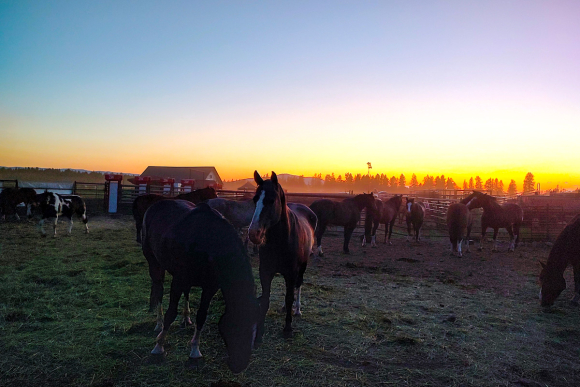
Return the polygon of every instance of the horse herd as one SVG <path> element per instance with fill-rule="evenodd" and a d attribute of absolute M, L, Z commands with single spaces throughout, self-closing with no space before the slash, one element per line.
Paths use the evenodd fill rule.
<path fill-rule="evenodd" d="M 300 299 L 303 277 L 316 241 L 316 253 L 323 257 L 322 236 L 329 225 L 343 226 L 344 230 L 343 253 L 349 253 L 349 241 L 364 209 L 366 209 L 365 230 L 362 240 L 363 247 L 370 239 L 371 246 L 376 247 L 376 233 L 380 223 L 385 225 L 384 243 L 390 245 L 394 222 L 403 204 L 403 195 L 396 195 L 385 201 L 375 198 L 373 194 L 361 194 L 338 202 L 326 199 L 315 200 L 309 207 L 299 203 L 289 203 L 275 173 L 265 180 L 255 170 L 254 177 L 257 187 L 254 197 L 246 201 L 236 201 L 217 198 L 214 188 L 205 188 L 171 198 L 153 194 L 140 195 L 133 203 L 133 214 L 137 231 L 136 237 L 148 262 L 151 280 L 150 309 L 158 312 L 156 331 L 160 330 L 152 354 L 164 353 L 164 345 L 169 328 L 177 316 L 179 300 L 184 294 L 183 324 L 192 325 L 188 300 L 191 287 L 202 287 L 201 299 L 196 318 L 196 330 L 191 343 L 190 358 L 194 360 L 202 358 L 199 348 L 200 334 L 205 322 L 210 302 L 218 289 L 222 290 L 226 309 L 219 322 L 219 331 L 227 347 L 229 368 L 236 373 L 247 368 L 253 347 L 263 341 L 265 317 L 270 305 L 271 283 L 275 274 L 282 274 L 286 285 L 284 335 L 292 335 L 292 316 L 301 314 Z M 493 252 L 497 249 L 498 228 L 506 228 L 510 236 L 509 251 L 514 251 L 519 242 L 523 211 L 517 204 L 500 204 L 490 195 L 475 191 L 461 201 L 450 205 L 447 212 L 447 223 L 452 253 L 462 256 L 462 243 L 466 242 L 467 252 L 473 222 L 472 209 L 482 208 L 480 251 L 488 228 L 493 228 Z M 557 239 L 540 274 L 541 306 L 551 306 L 566 286 L 563 274 L 567 266 L 572 265 L 574 269 L 575 293 L 572 302 L 576 304 L 580 301 L 580 215 L 571 221 Z M 61 195 L 49 192 L 38 195 L 22 187 L 21 190 L 5 189 L 0 193 L 0 209 L 3 215 L 16 214 L 15 205 L 24 202 L 30 217 L 35 206 L 40 206 L 42 216 L 39 226 L 44 237 L 43 223 L 48 219 L 53 221 L 55 236 L 57 219 L 61 215 L 69 218 L 69 235 L 72 227 L 72 215 L 77 214 L 84 222 L 88 234 L 86 206 L 78 195 Z M 426 211 L 426 205 L 406 197 L 405 208 L 408 236 L 419 242 Z M 246 246 L 249 239 L 259 249 L 259 272 L 262 294 L 256 299 L 256 290 Z M 172 275 L 169 305 L 164 317 L 162 311 L 163 283 L 166 271 Z M 249 227 L 245 243 L 239 236 L 243 227 Z"/>

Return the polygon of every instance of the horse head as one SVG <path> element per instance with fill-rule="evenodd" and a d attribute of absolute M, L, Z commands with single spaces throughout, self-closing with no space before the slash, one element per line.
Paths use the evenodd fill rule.
<path fill-rule="evenodd" d="M 236 307 L 232 308 L 226 304 L 226 311 L 222 316 L 218 324 L 219 332 L 226 346 L 228 354 L 227 364 L 230 370 L 234 373 L 239 373 L 246 369 L 249 363 L 257 330 L 257 323 L 260 316 L 260 307 L 258 302 L 255 297 L 255 289 L 250 289 L 246 286 L 233 296 L 239 299 L 232 303 Z"/>
<path fill-rule="evenodd" d="M 412 198 L 406 197 L 406 209 L 409 214 L 411 211 L 412 204 L 414 203 L 414 198 Z"/>
<path fill-rule="evenodd" d="M 541 306 L 545 307 L 553 305 L 555 300 L 566 287 L 566 282 L 562 274 L 549 269 L 547 265 L 540 261 L 542 268 L 539 278 L 541 288 L 540 291 L 539 297 L 541 301 Z"/>
<path fill-rule="evenodd" d="M 287 209 L 285 195 L 281 186 L 278 182 L 277 175 L 273 171 L 271 178 L 264 181 L 256 170 L 254 173 L 254 179 L 258 186 L 255 194 L 253 200 L 256 206 L 252 220 L 248 232 L 250 240 L 257 245 L 263 244 L 265 240 L 265 235 L 268 229 L 281 221 L 286 214 Z"/>

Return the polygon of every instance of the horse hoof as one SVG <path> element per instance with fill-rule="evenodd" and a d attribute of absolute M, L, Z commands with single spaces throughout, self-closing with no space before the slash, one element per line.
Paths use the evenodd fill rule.
<path fill-rule="evenodd" d="M 285 339 L 287 339 L 292 338 L 293 334 L 292 328 L 288 329 L 285 328 L 283 331 L 283 335 Z"/>
<path fill-rule="evenodd" d="M 180 328 L 183 329 L 187 328 L 189 326 L 194 325 L 189 317 L 185 319 L 180 323 Z"/>
<path fill-rule="evenodd" d="M 204 365 L 204 362 L 203 357 L 193 358 L 191 357 L 190 356 L 186 362 L 186 368 L 195 370 L 198 369 Z"/>

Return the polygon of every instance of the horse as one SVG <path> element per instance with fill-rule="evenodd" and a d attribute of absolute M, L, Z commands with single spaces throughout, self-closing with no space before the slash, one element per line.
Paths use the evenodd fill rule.
<path fill-rule="evenodd" d="M 174 200 L 172 199 L 186 200 L 196 204 L 209 199 L 218 198 L 215 189 L 211 187 L 206 187 L 206 188 L 195 190 L 191 192 L 178 195 L 174 198 L 169 197 L 157 194 L 146 194 L 138 196 L 133 202 L 132 211 L 136 226 L 136 241 L 141 244 L 141 231 L 144 214 L 151 205 L 162 200 Z"/>
<path fill-rule="evenodd" d="M 566 287 L 566 282 L 563 275 L 564 272 L 569 265 L 573 267 L 575 287 L 574 288 L 574 295 L 571 301 L 572 304 L 578 305 L 580 298 L 580 214 L 571 221 L 559 235 L 551 249 L 548 259 L 546 263 L 540 262 L 542 269 L 539 278 L 541 288 L 539 296 L 541 301 L 541 305 L 545 307 L 553 305 L 555 300 Z"/>
<path fill-rule="evenodd" d="M 219 212 L 237 229 L 241 229 L 250 225 L 255 209 L 255 204 L 253 199 L 242 201 L 230 200 L 222 198 L 215 198 L 207 201 L 207 204 L 213 209 Z"/>
<path fill-rule="evenodd" d="M 164 200 L 156 203 L 149 208 L 144 216 L 142 246 L 142 251 L 149 264 L 149 270 L 154 288 L 154 296 L 160 309 L 163 293 L 163 282 L 166 269 L 172 276 L 169 306 L 164 319 L 163 330 L 159 333 L 152 354 L 162 354 L 169 329 L 177 314 L 179 298 L 193 286 L 201 287 L 202 291 L 200 304 L 196 318 L 196 330 L 191 343 L 190 358 L 195 360 L 202 357 L 199 347 L 200 335 L 205 322 L 210 301 L 219 288 L 221 289 L 225 302 L 225 312 L 220 319 L 218 326 L 228 352 L 228 365 L 231 371 L 237 373 L 243 371 L 248 365 L 256 333 L 256 327 L 260 312 L 259 304 L 255 296 L 254 280 L 249 259 L 237 232 L 230 223 L 204 203 L 197 207 L 190 202 L 181 200 Z"/>
<path fill-rule="evenodd" d="M 349 255 L 349 242 L 353 232 L 359 220 L 362 209 L 366 208 L 368 212 L 376 213 L 376 207 L 374 195 L 371 193 L 367 194 L 361 194 L 357 195 L 353 198 L 344 199 L 341 203 L 327 199 L 316 200 L 310 205 L 310 209 L 315 213 L 318 219 L 318 227 L 316 228 L 317 248 L 319 256 L 323 256 L 323 252 L 321 244 L 322 237 L 328 225 L 344 226 L 344 237 L 343 252 Z"/>
<path fill-rule="evenodd" d="M 30 220 L 32 216 L 32 209 L 36 203 L 36 191 L 32 188 L 5 188 L 0 194 L 0 212 L 3 218 L 7 215 L 13 214 L 17 220 L 21 220 L 16 209 L 17 205 L 21 203 L 25 203 L 27 210 L 27 216 Z"/>
<path fill-rule="evenodd" d="M 468 206 L 469 210 L 476 208 L 483 208 L 483 212 L 481 222 L 482 235 L 479 244 L 478 250 L 483 251 L 483 243 L 488 227 L 494 228 L 493 243 L 492 252 L 497 251 L 497 236 L 499 228 L 505 228 L 508 232 L 510 236 L 510 243 L 508 251 L 513 253 L 519 242 L 519 232 L 523 219 L 523 211 L 521 207 L 514 203 L 507 203 L 499 206 L 496 198 L 487 194 L 482 193 L 478 191 L 472 191 L 474 192 L 462 201 L 469 202 Z"/>
<path fill-rule="evenodd" d="M 453 254 L 457 253 L 458 257 L 462 257 L 462 244 L 464 239 L 466 242 L 466 252 L 470 252 L 469 241 L 473 221 L 473 217 L 467 204 L 463 200 L 460 202 L 451 204 L 447 209 L 446 220 L 451 246 L 451 253 Z"/>
<path fill-rule="evenodd" d="M 367 226 L 367 222 L 365 222 L 365 237 L 363 240 L 363 247 L 365 244 L 367 235 L 371 240 L 371 246 L 376 248 L 376 232 L 380 224 L 385 224 L 385 236 L 384 243 L 387 244 L 392 245 L 391 241 L 391 237 L 394 225 L 401 208 L 402 200 L 402 195 L 395 195 L 382 203 L 382 209 L 376 211 L 372 217 L 367 215 L 367 219 L 372 219 L 372 230 L 369 234 L 369 226 Z M 377 205 L 378 208 L 381 205 Z"/>
<path fill-rule="evenodd" d="M 413 237 L 412 230 L 414 233 L 415 241 L 418 242 L 420 241 L 420 233 L 424 220 L 426 210 L 424 204 L 421 202 L 414 202 L 415 198 L 410 198 L 406 197 L 406 219 L 408 235 L 407 237 L 407 241 Z"/>
<path fill-rule="evenodd" d="M 52 220 L 54 233 L 53 236 L 56 237 L 56 228 L 59 216 L 66 216 L 69 220 L 68 234 L 71 235 L 73 222 L 72 218 L 75 214 L 80 218 L 81 218 L 85 226 L 85 233 L 89 234 L 88 222 L 88 218 L 86 214 L 86 204 L 80 196 L 76 195 L 63 195 L 47 191 L 43 193 L 36 195 L 35 201 L 40 206 L 42 217 L 38 225 L 40 229 L 42 237 L 46 237 L 46 233 L 44 229 L 44 224 L 46 219 Z"/>
<path fill-rule="evenodd" d="M 287 204 L 284 191 L 277 179 L 277 175 L 273 171 L 270 179 L 263 180 L 256 170 L 253 177 L 258 186 L 254 197 L 256 208 L 249 229 L 249 237 L 252 242 L 259 246 L 259 272 L 262 289 L 262 294 L 259 299 L 261 311 L 256 342 L 261 342 L 264 331 L 265 316 L 269 308 L 271 288 L 271 283 L 275 274 L 279 273 L 283 276 L 286 285 L 285 304 L 286 319 L 283 332 L 288 338 L 292 333 L 292 308 L 296 293 L 296 305 L 294 311 L 295 316 L 301 315 L 300 304 L 301 286 L 303 282 L 303 277 L 313 245 L 316 226 L 316 214 L 304 205 L 293 204 L 291 209 Z"/>

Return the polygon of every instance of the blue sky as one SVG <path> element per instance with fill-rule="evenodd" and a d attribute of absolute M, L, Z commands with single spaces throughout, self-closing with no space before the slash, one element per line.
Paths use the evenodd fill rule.
<path fill-rule="evenodd" d="M 367 160 L 384 173 L 483 174 L 506 170 L 524 174 L 530 168 L 540 174 L 575 173 L 570 165 L 580 161 L 576 148 L 580 118 L 580 1 L 379 1 L 217 2 L 101 2 L 61 1 L 49 2 L 1 1 L 0 6 L 0 130 L 5 140 L 0 147 L 0 165 L 12 165 L 121 170 L 138 173 L 150 164 L 183 165 L 216 165 L 225 177 L 248 177 L 255 168 L 295 173 L 364 172 Z"/>

